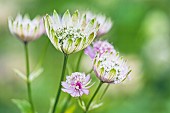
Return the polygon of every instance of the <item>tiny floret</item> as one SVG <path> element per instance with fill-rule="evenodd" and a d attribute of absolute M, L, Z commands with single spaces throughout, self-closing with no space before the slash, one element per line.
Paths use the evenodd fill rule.
<path fill-rule="evenodd" d="M 117 54 L 110 52 L 112 53 L 106 52 L 104 53 L 100 56 L 101 55 L 97 54 L 94 60 L 94 70 L 97 76 L 102 82 L 106 83 L 110 83 L 117 84 L 123 82 L 128 76 L 131 71 L 129 66 L 127 66 L 126 62 L 122 57 L 121 58 L 117 52 Z"/>
<path fill-rule="evenodd" d="M 93 85 L 89 86 L 88 85 L 90 84 L 91 80 L 90 75 L 87 75 L 86 77 L 85 73 L 76 72 L 74 73 L 73 73 L 69 76 L 66 77 L 66 81 L 63 81 L 62 83 L 62 87 L 63 85 L 62 91 L 69 93 L 72 97 L 79 97 L 83 95 L 84 94 L 88 95 L 89 93 L 89 88 Z"/>
<path fill-rule="evenodd" d="M 8 18 L 8 23 L 10 32 L 14 35 L 18 37 L 21 41 L 25 42 L 29 42 L 34 40 L 38 38 L 43 34 L 45 33 L 45 31 L 43 21 L 41 17 L 37 17 L 32 20 L 31 21 L 28 15 L 25 15 L 23 18 L 21 14 L 18 14 L 15 20 L 12 17 Z"/>
<path fill-rule="evenodd" d="M 55 48 L 59 50 L 65 54 L 69 54 L 77 52 L 85 48 L 89 45 L 90 45 L 93 40 L 96 36 L 99 26 L 99 24 L 97 23 L 95 18 L 91 19 L 88 23 L 86 20 L 86 15 L 84 14 L 80 15 L 78 11 L 75 11 L 72 16 L 68 10 L 67 10 L 61 18 L 55 10 L 52 16 L 50 16 L 47 14 L 44 19 L 45 26 L 47 34 L 51 42 L 54 46 Z"/>

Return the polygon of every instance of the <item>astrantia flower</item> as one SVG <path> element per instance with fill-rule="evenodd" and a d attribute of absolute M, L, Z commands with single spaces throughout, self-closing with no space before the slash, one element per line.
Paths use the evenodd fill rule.
<path fill-rule="evenodd" d="M 18 14 L 15 20 L 13 18 L 9 18 L 8 20 L 9 28 L 11 33 L 16 36 L 21 40 L 25 42 L 33 41 L 34 40 L 40 37 L 45 31 L 42 19 L 43 18 L 37 17 L 32 20 L 29 20 L 31 19 L 27 16 L 29 15 L 25 15 L 23 18 L 22 15 Z"/>
<path fill-rule="evenodd" d="M 59 17 L 56 11 L 54 11 L 53 16 L 46 15 L 46 16 L 44 19 L 46 31 L 49 38 L 52 43 L 55 47 L 57 49 L 66 54 L 69 54 L 77 52 L 85 48 L 89 45 L 90 45 L 93 40 L 95 37 L 99 27 L 99 25 L 96 21 L 95 19 L 91 19 L 88 23 L 86 20 L 86 15 L 80 15 L 78 11 L 74 11 L 76 12 L 71 16 L 69 11 L 67 10 L 64 14 L 62 18 Z"/>
<path fill-rule="evenodd" d="M 64 82 L 62 82 L 62 87 L 63 85 L 62 91 L 69 93 L 72 97 L 79 97 L 83 95 L 84 94 L 88 95 L 89 94 L 89 90 L 88 89 L 92 86 L 87 86 L 90 84 L 91 80 L 90 75 L 87 75 L 86 77 L 85 73 L 75 72 L 76 73 L 72 73 L 71 76 L 67 76 L 66 79 L 66 81 Z"/>
<path fill-rule="evenodd" d="M 125 60 L 121 57 L 118 56 L 120 55 L 113 53 L 106 52 L 101 55 L 101 57 L 98 53 L 94 60 L 94 70 L 97 76 L 102 82 L 107 83 L 111 83 L 116 84 L 120 83 L 125 80 L 131 71 L 127 65 Z"/>
<path fill-rule="evenodd" d="M 96 53 L 100 53 L 98 54 L 101 55 L 105 52 L 108 51 L 109 52 L 116 53 L 115 49 L 114 48 L 109 42 L 105 41 L 97 41 L 93 43 L 91 48 L 91 46 L 89 46 L 87 47 L 84 52 L 85 52 L 85 54 L 89 55 L 91 58 L 92 59 L 95 57 Z"/>
<path fill-rule="evenodd" d="M 87 18 L 87 20 L 91 20 L 91 18 L 96 18 L 97 21 L 100 25 L 98 33 L 97 31 L 97 36 L 100 36 L 105 34 L 110 31 L 110 30 L 112 27 L 112 23 L 111 19 L 105 17 L 107 16 L 100 14 L 95 14 L 89 11 L 86 12 Z"/>

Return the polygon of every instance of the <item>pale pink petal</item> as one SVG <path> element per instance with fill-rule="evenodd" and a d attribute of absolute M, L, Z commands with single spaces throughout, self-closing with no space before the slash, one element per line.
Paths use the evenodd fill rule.
<path fill-rule="evenodd" d="M 65 88 L 69 88 L 69 86 L 66 82 L 62 82 L 62 86 Z"/>
<path fill-rule="evenodd" d="M 85 89 L 82 89 L 83 93 L 85 93 L 87 96 L 89 94 L 89 90 Z"/>

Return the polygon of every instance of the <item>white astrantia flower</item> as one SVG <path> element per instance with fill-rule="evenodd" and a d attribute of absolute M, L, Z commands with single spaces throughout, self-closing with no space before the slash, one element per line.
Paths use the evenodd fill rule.
<path fill-rule="evenodd" d="M 110 18 L 107 18 L 105 15 L 101 14 L 95 14 L 89 11 L 86 12 L 87 18 L 87 20 L 91 20 L 91 18 L 96 18 L 97 21 L 100 25 L 99 29 L 97 33 L 97 36 L 100 36 L 105 34 L 110 31 L 111 27 L 112 29 L 112 24 L 113 24 Z"/>
<path fill-rule="evenodd" d="M 61 19 L 55 10 L 54 9 L 53 16 L 46 15 L 44 19 L 45 26 L 46 30 L 46 32 L 51 42 L 55 47 L 55 48 L 59 50 L 65 54 L 69 54 L 77 52 L 85 48 L 89 45 L 90 45 L 93 40 L 96 36 L 97 30 L 98 32 L 99 25 L 96 21 L 96 19 L 91 19 L 88 23 L 86 20 L 86 15 L 84 14 L 80 15 L 78 11 L 75 11 L 73 15 L 71 16 L 69 11 L 67 10 L 62 17 Z"/>
<path fill-rule="evenodd" d="M 125 80 L 131 71 L 129 66 L 127 66 L 126 62 L 122 57 L 121 58 L 117 52 L 117 54 L 110 52 L 112 53 L 106 52 L 101 55 L 97 54 L 94 60 L 94 70 L 97 76 L 102 82 L 107 83 L 111 83 L 116 84 L 120 83 Z"/>
<path fill-rule="evenodd" d="M 38 38 L 43 34 L 45 33 L 44 25 L 43 22 L 42 18 L 38 16 L 32 20 L 31 20 L 27 14 L 26 14 L 23 18 L 21 14 L 18 14 L 14 20 L 12 17 L 9 17 L 8 19 L 8 23 L 10 32 L 14 35 L 18 37 L 21 41 L 26 42 L 32 41 Z"/>

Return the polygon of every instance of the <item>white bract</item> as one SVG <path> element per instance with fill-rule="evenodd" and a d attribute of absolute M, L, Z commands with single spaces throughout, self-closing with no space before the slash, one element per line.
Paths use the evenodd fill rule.
<path fill-rule="evenodd" d="M 69 54 L 77 52 L 85 48 L 89 45 L 90 45 L 93 40 L 96 36 L 97 30 L 98 32 L 99 25 L 96 21 L 96 19 L 91 19 L 88 23 L 86 20 L 86 14 L 80 15 L 78 11 L 75 11 L 73 15 L 71 16 L 69 11 L 67 10 L 64 14 L 62 18 L 61 19 L 55 10 L 54 11 L 52 16 L 46 15 L 44 19 L 45 26 L 46 30 L 46 32 L 51 42 L 55 47 L 55 48 L 59 50 L 65 54 Z"/>
<path fill-rule="evenodd" d="M 105 34 L 110 31 L 110 30 L 112 27 L 112 23 L 111 19 L 106 17 L 105 15 L 101 14 L 95 14 L 89 11 L 86 12 L 87 18 L 87 20 L 91 20 L 92 18 L 96 18 L 96 20 L 100 25 L 98 33 L 97 31 L 97 36 L 100 36 Z"/>
<path fill-rule="evenodd" d="M 10 32 L 14 35 L 18 37 L 21 41 L 27 42 L 32 41 L 40 37 L 45 31 L 42 19 L 43 18 L 37 17 L 32 20 L 31 21 L 28 15 L 25 15 L 23 18 L 21 14 L 18 14 L 16 18 L 15 19 L 15 20 L 11 17 L 8 18 L 8 23 Z"/>
<path fill-rule="evenodd" d="M 94 70 L 97 76 L 102 82 L 107 83 L 111 83 L 116 84 L 120 83 L 125 80 L 131 71 L 127 65 L 125 60 L 121 57 L 118 56 L 120 55 L 110 52 L 112 53 L 106 52 L 104 53 L 100 56 L 101 55 L 97 54 L 94 60 Z"/>

